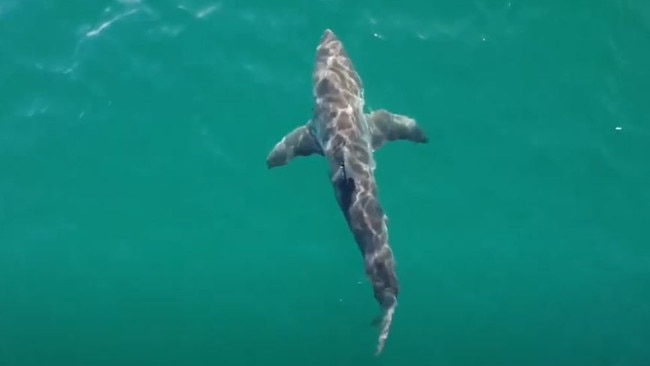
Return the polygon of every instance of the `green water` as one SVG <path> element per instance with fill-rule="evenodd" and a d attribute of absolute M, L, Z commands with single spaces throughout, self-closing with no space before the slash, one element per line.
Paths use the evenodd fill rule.
<path fill-rule="evenodd" d="M 508 1 L 225 1 L 36 1 L 0 0 L 0 366 L 231 365 L 581 365 L 650 366 L 650 93 L 650 3 L 644 0 Z M 376 152 L 379 195 L 386 212 L 401 285 L 400 302 L 383 356 L 372 357 L 378 332 L 368 324 L 378 312 L 357 249 L 337 208 L 322 157 L 303 158 L 269 172 L 264 164 L 267 153 L 283 135 L 306 120 L 311 112 L 311 72 L 316 44 L 324 28 L 332 28 L 343 41 L 363 79 L 369 108 L 384 108 L 416 118 L 431 138 L 427 146 L 397 141 Z"/>

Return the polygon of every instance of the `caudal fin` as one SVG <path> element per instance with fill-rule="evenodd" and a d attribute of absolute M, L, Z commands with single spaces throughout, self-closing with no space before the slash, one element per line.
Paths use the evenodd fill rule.
<path fill-rule="evenodd" d="M 383 310 L 383 315 L 381 319 L 380 328 L 380 334 L 378 338 L 377 348 L 376 349 L 375 356 L 379 356 L 383 350 L 384 346 L 390 330 L 390 328 L 397 303 L 395 300 L 390 306 Z"/>

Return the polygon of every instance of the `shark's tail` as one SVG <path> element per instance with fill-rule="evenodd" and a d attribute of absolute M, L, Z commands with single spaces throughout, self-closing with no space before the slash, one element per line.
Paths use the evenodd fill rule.
<path fill-rule="evenodd" d="M 388 306 L 382 309 L 382 315 L 380 325 L 380 332 L 376 349 L 375 356 L 379 356 L 383 349 L 387 338 L 389 333 L 392 320 L 397 304 L 396 298 L 394 296 L 392 300 Z"/>
<path fill-rule="evenodd" d="M 375 319 L 375 325 L 379 325 L 379 336 L 375 356 L 380 355 L 383 350 L 384 346 L 389 334 L 390 328 L 397 303 L 397 298 L 399 290 L 399 284 L 395 273 L 392 253 L 388 245 L 384 244 L 377 249 L 371 252 L 365 256 L 365 266 L 366 274 L 371 281 L 375 298 L 380 306 L 381 312 L 380 316 Z"/>

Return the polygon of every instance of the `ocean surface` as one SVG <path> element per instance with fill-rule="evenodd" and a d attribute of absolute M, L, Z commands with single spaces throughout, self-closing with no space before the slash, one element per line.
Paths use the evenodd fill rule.
<path fill-rule="evenodd" d="M 648 366 L 650 359 L 650 6 L 647 0 L 288 1 L 127 0 L 111 1 L 0 0 L 0 366 L 261 365 Z M 389 231 L 401 287 L 399 304 L 383 355 L 373 356 L 378 331 L 369 324 L 378 311 L 356 247 L 335 202 L 322 157 L 298 158 L 285 167 L 268 170 L 264 159 L 275 143 L 311 116 L 311 75 L 316 45 L 326 27 L 340 36 L 363 80 L 368 110 L 383 108 L 415 118 L 430 137 L 427 145 L 393 141 L 376 152 L 380 200 L 389 218 Z"/>

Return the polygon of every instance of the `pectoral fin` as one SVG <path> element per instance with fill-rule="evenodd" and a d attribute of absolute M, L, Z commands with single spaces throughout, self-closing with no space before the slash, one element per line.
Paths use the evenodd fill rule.
<path fill-rule="evenodd" d="M 282 140 L 276 144 L 267 157 L 267 166 L 269 169 L 287 164 L 296 156 L 308 156 L 314 154 L 318 154 L 322 155 L 321 149 L 309 131 L 308 124 L 296 128 L 288 134 L 282 138 Z"/>
<path fill-rule="evenodd" d="M 415 120 L 407 116 L 391 113 L 385 110 L 381 109 L 366 115 L 372 134 L 372 143 L 374 151 L 379 149 L 385 142 L 399 140 L 408 140 L 417 143 L 426 143 L 428 140 L 424 132 L 419 126 Z"/>

